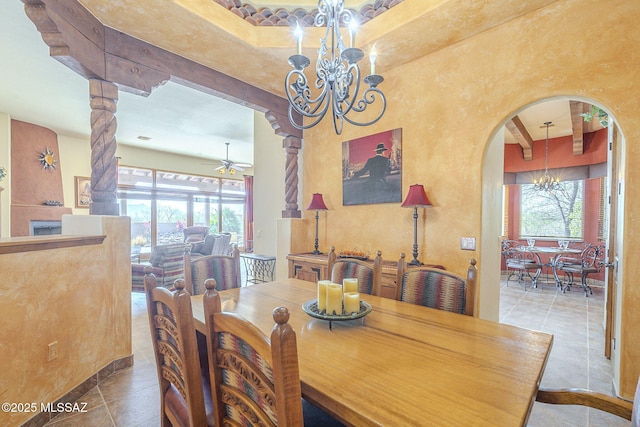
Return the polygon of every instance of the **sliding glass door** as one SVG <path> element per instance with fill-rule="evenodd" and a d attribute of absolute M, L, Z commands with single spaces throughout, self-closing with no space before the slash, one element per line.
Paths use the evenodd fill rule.
<path fill-rule="evenodd" d="M 244 217 L 244 181 L 223 178 L 189 175 L 170 172 L 124 166 L 119 166 L 119 185 L 118 196 L 120 200 L 120 214 L 132 217 L 132 251 L 144 241 L 143 247 L 148 251 L 156 245 L 183 242 L 183 228 L 194 225 L 208 226 L 211 233 L 226 232 L 231 233 L 233 242 L 242 247 L 243 243 Z"/>

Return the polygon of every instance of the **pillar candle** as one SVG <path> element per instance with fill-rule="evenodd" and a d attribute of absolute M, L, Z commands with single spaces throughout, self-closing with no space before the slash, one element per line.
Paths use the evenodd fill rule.
<path fill-rule="evenodd" d="M 327 286 L 326 311 L 329 315 L 333 314 L 342 315 L 342 299 L 343 295 L 342 291 L 342 287 L 340 284 L 332 283 Z"/>
<path fill-rule="evenodd" d="M 356 278 L 344 278 L 343 281 L 343 293 L 345 294 L 349 292 L 358 292 L 358 279 Z"/>
<path fill-rule="evenodd" d="M 344 310 L 345 314 L 358 313 L 360 310 L 360 300 L 358 292 L 345 292 L 344 295 Z"/>
<path fill-rule="evenodd" d="M 294 31 L 294 35 L 296 39 L 297 45 L 297 54 L 299 55 L 303 54 L 301 52 L 301 47 L 303 35 L 302 29 L 300 27 L 298 22 Z"/>
<path fill-rule="evenodd" d="M 318 281 L 318 289 L 317 302 L 318 310 L 321 311 L 326 309 L 327 293 L 327 287 L 331 282 L 328 280 L 320 280 L 322 281 Z"/>
<path fill-rule="evenodd" d="M 370 73 L 371 75 L 375 75 L 375 65 L 377 54 L 375 47 L 374 45 L 370 53 L 370 60 L 371 68 Z"/>

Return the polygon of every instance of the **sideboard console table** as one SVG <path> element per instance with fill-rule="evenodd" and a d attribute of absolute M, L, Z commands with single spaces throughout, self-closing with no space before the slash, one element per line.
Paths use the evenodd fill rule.
<path fill-rule="evenodd" d="M 297 254 L 290 254 L 287 256 L 288 264 L 288 278 L 295 278 L 315 283 L 319 280 L 326 280 L 330 279 L 330 274 L 328 270 L 328 253 L 317 255 L 310 253 L 299 253 Z M 397 267 L 397 260 L 384 260 L 383 258 L 381 288 L 381 296 L 384 297 L 394 299 L 396 291 Z M 441 265 L 425 264 L 425 266 L 445 269 Z M 367 261 L 373 266 L 374 261 L 372 258 Z"/>

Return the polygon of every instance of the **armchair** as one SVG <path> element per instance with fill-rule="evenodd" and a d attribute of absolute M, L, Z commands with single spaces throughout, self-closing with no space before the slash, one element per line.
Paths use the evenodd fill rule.
<path fill-rule="evenodd" d="M 184 257 L 186 245 L 182 243 L 177 244 L 159 245 L 154 248 L 148 263 L 132 263 L 132 291 L 144 291 L 144 271 L 145 267 L 152 266 L 152 273 L 156 276 L 158 284 L 166 288 L 172 288 L 174 280 L 184 278 Z"/>
<path fill-rule="evenodd" d="M 201 242 L 192 243 L 191 254 L 192 260 L 200 256 L 219 255 L 229 255 L 231 252 L 231 235 L 228 233 L 221 233 L 217 234 L 207 234 Z"/>
<path fill-rule="evenodd" d="M 184 240 L 185 243 L 193 243 L 202 241 L 206 238 L 204 237 L 209 234 L 209 227 L 205 226 L 193 226 L 189 227 L 183 228 Z"/>

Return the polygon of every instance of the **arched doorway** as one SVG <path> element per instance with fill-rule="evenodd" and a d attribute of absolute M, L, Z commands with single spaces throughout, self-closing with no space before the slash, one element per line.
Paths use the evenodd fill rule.
<path fill-rule="evenodd" d="M 561 98 L 544 99 L 521 107 L 508 115 L 504 122 L 498 124 L 493 136 L 487 145 L 483 159 L 482 233 L 481 248 L 484 268 L 480 275 L 483 286 L 480 305 L 480 310 L 484 317 L 498 321 L 500 292 L 500 253 L 499 242 L 502 234 L 502 188 L 504 181 L 504 153 L 505 133 L 510 131 L 504 127 L 513 117 L 523 114 L 532 107 L 542 107 L 546 101 L 563 102 L 577 101 L 596 105 L 606 111 L 606 108 L 595 101 L 577 97 L 565 97 Z M 606 165 L 606 188 L 610 190 L 617 187 L 617 183 L 623 175 L 622 164 L 619 159 L 624 154 L 624 139 L 614 120 L 610 117 L 612 125 L 609 129 L 606 143 L 612 147 Z M 613 191 L 607 198 L 611 197 L 612 205 L 605 232 L 605 239 L 611 247 L 607 260 L 616 261 L 621 250 L 623 231 L 615 224 L 623 224 L 621 218 L 623 211 L 620 207 L 623 201 L 617 198 L 617 192 Z M 608 271 L 605 281 L 607 288 L 605 288 L 607 305 L 605 311 L 608 314 L 601 319 L 602 325 L 608 325 L 611 336 L 606 335 L 597 351 L 599 355 L 605 352 L 605 345 L 615 341 L 615 320 L 616 298 L 618 290 L 615 271 Z M 613 347 L 611 355 L 616 389 L 619 381 L 618 371 L 619 357 Z M 605 392 L 611 392 L 609 387 Z M 491 266 L 496 266 L 495 271 Z M 543 125 L 543 119 L 539 125 Z"/>

